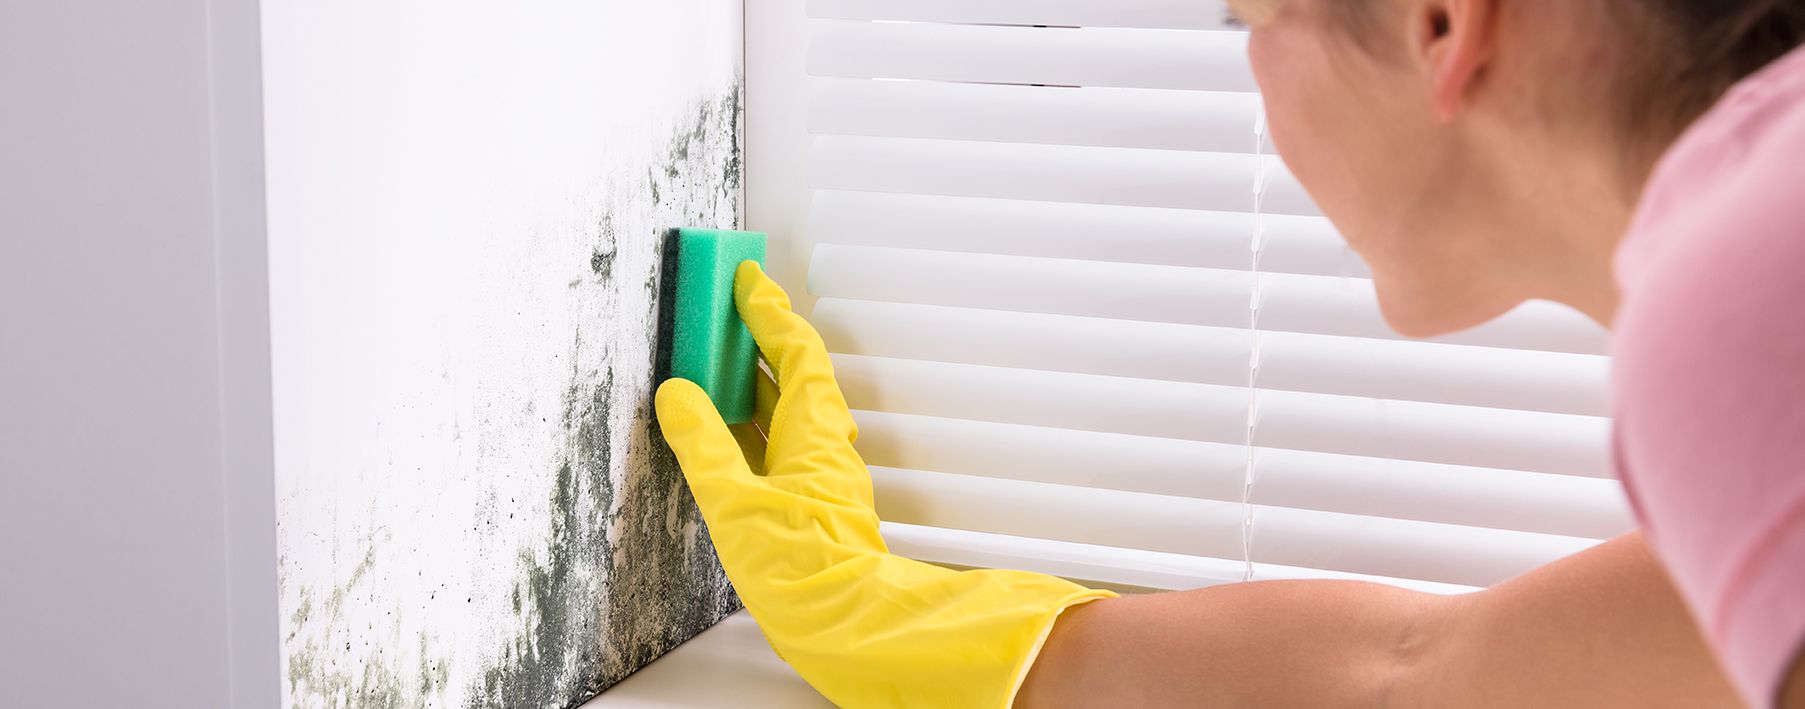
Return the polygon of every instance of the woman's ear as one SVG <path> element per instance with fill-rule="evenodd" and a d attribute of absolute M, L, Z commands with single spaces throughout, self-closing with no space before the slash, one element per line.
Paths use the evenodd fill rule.
<path fill-rule="evenodd" d="M 1431 91 L 1437 115 L 1442 121 L 1451 121 L 1459 111 L 1463 102 L 1478 82 L 1494 48 L 1498 8 L 1497 0 L 1427 0 L 1412 4 L 1410 20 L 1413 49 L 1432 81 Z"/>
<path fill-rule="evenodd" d="M 1228 5 L 1238 19 L 1249 27 L 1259 27 L 1272 21 L 1277 13 L 1278 0 L 1228 0 Z"/>

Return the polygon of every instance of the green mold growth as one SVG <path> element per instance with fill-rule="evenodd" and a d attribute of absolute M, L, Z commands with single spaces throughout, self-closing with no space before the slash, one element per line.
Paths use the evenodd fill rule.
<path fill-rule="evenodd" d="M 386 709 L 445 706 L 442 697 L 447 684 L 448 659 L 431 660 L 427 636 L 420 636 L 421 671 L 418 678 L 406 678 L 396 668 L 396 656 L 390 646 L 365 640 L 355 645 L 348 640 L 348 622 L 343 616 L 344 600 L 354 594 L 372 594 L 370 573 L 376 565 L 380 546 L 388 539 L 366 539 L 365 551 L 346 582 L 331 589 L 324 604 L 316 604 L 316 591 L 308 586 L 299 590 L 299 601 L 290 616 L 292 630 L 285 639 L 289 693 L 297 705 Z M 316 624 L 323 624 L 323 630 L 298 647 L 297 638 Z"/>

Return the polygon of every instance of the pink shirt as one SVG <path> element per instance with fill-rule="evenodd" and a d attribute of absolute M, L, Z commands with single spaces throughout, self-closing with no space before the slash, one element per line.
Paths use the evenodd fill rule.
<path fill-rule="evenodd" d="M 1617 315 L 1613 391 L 1617 464 L 1647 538 L 1674 578 L 1716 653 L 1738 687 L 1754 706 L 1771 706 L 1805 639 L 1805 49 L 1796 50 L 1743 81 L 1679 139 L 1658 164 L 1614 265 L 1624 299 Z"/>

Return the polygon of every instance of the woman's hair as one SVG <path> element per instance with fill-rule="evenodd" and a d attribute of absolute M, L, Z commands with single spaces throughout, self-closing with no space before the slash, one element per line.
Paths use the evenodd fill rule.
<path fill-rule="evenodd" d="M 1805 42 L 1805 0 L 1562 0 L 1593 5 L 1596 16 L 1621 31 L 1620 73 L 1612 79 L 1618 92 L 1615 119 L 1619 127 L 1652 140 L 1672 139 L 1706 111 L 1735 83 Z M 1378 0 L 1318 0 L 1338 14 L 1357 39 L 1369 39 Z"/>
<path fill-rule="evenodd" d="M 1652 128 L 1682 129 L 1715 103 L 1732 85 L 1805 42 L 1805 0 L 1593 0 L 1621 6 L 1628 19 L 1641 18 L 1640 25 L 1653 31 L 1642 60 L 1651 64 L 1630 98 L 1646 101 L 1646 107 L 1656 110 L 1650 119 L 1660 122 Z"/>

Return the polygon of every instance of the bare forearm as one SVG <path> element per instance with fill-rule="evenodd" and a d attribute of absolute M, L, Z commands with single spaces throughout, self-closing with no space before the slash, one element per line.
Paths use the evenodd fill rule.
<path fill-rule="evenodd" d="M 1277 581 L 1219 586 L 1191 591 L 1103 599 L 1069 609 L 1061 616 L 1026 681 L 1016 706 L 1031 709 L 1108 706 L 1166 707 L 1170 706 L 1277 707 L 1385 706 L 1400 682 L 1401 659 L 1414 656 L 1442 598 L 1375 584 L 1334 581 Z"/>
<path fill-rule="evenodd" d="M 1694 707 L 1733 706 L 1737 703 L 1668 581 L 1639 538 L 1632 535 L 1560 561 L 1482 593 L 1441 598 L 1372 584 L 1318 581 L 1268 582 L 1096 601 L 1068 610 L 1056 625 L 1019 696 L 1019 707 L 1112 706 L 1393 706 L 1585 706 Z"/>
<path fill-rule="evenodd" d="M 1421 682 L 1427 695 L 1472 707 L 1736 707 L 1742 705 L 1662 567 L 1638 534 L 1630 534 L 1533 571 L 1482 593 L 1466 597 L 1451 618 L 1447 639 Z"/>

